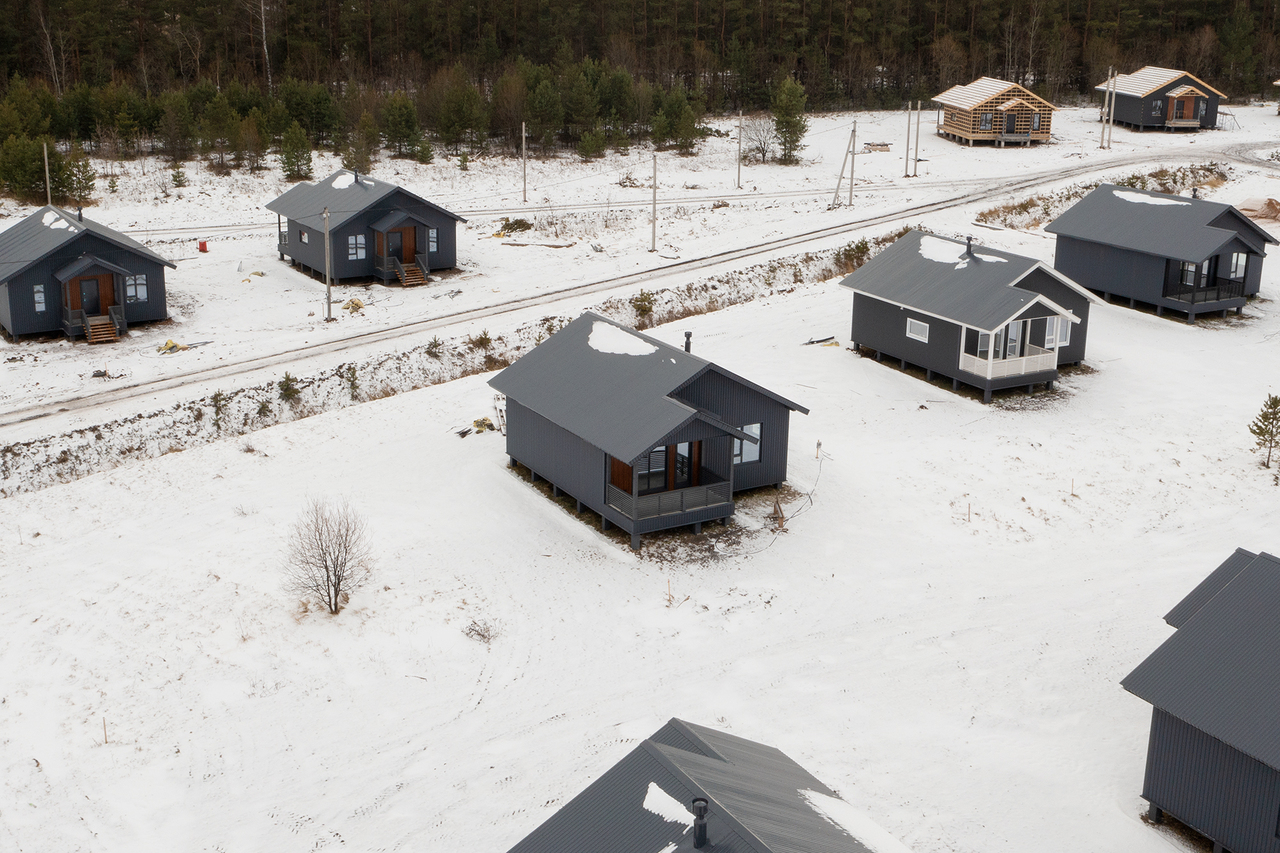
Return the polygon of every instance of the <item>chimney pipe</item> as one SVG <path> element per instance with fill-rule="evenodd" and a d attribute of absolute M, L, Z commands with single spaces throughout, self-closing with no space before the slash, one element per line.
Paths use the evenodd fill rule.
<path fill-rule="evenodd" d="M 77 206 L 77 221 L 83 222 L 83 213 L 82 206 Z"/>
<path fill-rule="evenodd" d="M 684 349 L 686 353 L 691 353 L 691 344 L 692 332 L 686 331 L 685 334 L 685 340 Z"/>
<path fill-rule="evenodd" d="M 1199 199 L 1199 187 L 1193 187 L 1191 193 L 1193 199 Z"/>
<path fill-rule="evenodd" d="M 973 257 L 973 240 L 972 236 L 966 236 L 966 247 L 965 256 L 969 257 Z"/>
<path fill-rule="evenodd" d="M 708 811 L 708 802 L 705 798 L 697 797 L 692 800 L 693 812 L 695 817 L 694 826 L 694 847 L 698 849 L 706 847 L 708 843 L 706 815 Z"/>
<path fill-rule="evenodd" d="M 358 184 L 360 183 L 360 179 L 358 171 L 353 170 L 354 179 L 354 183 Z"/>

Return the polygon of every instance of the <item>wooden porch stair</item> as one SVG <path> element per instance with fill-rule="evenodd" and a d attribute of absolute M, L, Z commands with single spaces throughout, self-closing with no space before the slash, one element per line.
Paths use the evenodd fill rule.
<path fill-rule="evenodd" d="M 396 271 L 401 284 L 405 286 L 414 286 L 424 284 L 424 277 L 421 269 L 415 264 L 408 264 L 401 267 Z"/>
<path fill-rule="evenodd" d="M 118 341 L 118 336 L 114 322 L 107 316 L 91 316 L 86 318 L 86 336 L 88 344 L 110 343 Z"/>

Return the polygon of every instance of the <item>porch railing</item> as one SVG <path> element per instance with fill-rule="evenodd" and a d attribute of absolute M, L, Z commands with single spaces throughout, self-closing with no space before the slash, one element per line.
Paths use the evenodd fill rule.
<path fill-rule="evenodd" d="M 1215 285 L 1211 287 L 1197 287 L 1180 283 L 1165 285 L 1164 297 L 1184 302 L 1197 303 L 1212 302 L 1233 299 L 1244 298 L 1244 280 L 1217 279 Z"/>
<path fill-rule="evenodd" d="M 405 277 L 404 272 L 404 268 L 400 260 L 393 256 L 389 256 L 391 267 L 396 273 L 398 278 L 403 281 Z"/>
<path fill-rule="evenodd" d="M 114 325 L 117 335 L 123 335 L 127 330 L 127 325 L 123 306 L 119 305 L 113 305 L 108 307 L 108 315 Z"/>
<path fill-rule="evenodd" d="M 1057 366 L 1057 352 L 1032 345 L 1027 345 L 1028 354 L 1022 357 L 999 359 L 988 359 L 966 354 L 961 354 L 959 366 L 961 370 L 990 379 L 1021 375 L 1055 370 Z"/>
<path fill-rule="evenodd" d="M 83 310 L 69 310 L 65 312 L 63 323 L 64 333 L 69 337 L 79 334 L 87 334 L 87 316 Z"/>
<path fill-rule="evenodd" d="M 612 507 L 632 519 L 646 519 L 664 515 L 681 513 L 707 507 L 731 503 L 730 482 L 722 481 L 717 483 L 639 496 L 633 496 L 611 484 L 607 485 L 606 502 Z"/>
<path fill-rule="evenodd" d="M 393 256 L 387 256 L 374 254 L 375 270 L 381 272 L 385 272 L 393 269 L 390 261 L 394 260 Z"/>
<path fill-rule="evenodd" d="M 428 265 L 427 255 L 422 253 L 415 254 L 415 262 L 422 274 L 425 281 L 430 269 Z"/>
<path fill-rule="evenodd" d="M 1171 118 L 1166 120 L 1165 125 L 1169 127 L 1200 127 L 1200 118 L 1184 118 L 1180 119 L 1176 118 Z"/>

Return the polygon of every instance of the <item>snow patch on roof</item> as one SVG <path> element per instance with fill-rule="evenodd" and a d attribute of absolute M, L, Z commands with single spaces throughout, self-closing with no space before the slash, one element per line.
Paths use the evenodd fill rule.
<path fill-rule="evenodd" d="M 1129 202 L 1156 205 L 1178 205 L 1183 206 L 1190 205 L 1191 201 L 1147 195 L 1123 190 L 1113 190 L 1113 195 L 1118 199 Z"/>
<path fill-rule="evenodd" d="M 931 236 L 927 235 L 921 237 L 919 248 L 921 256 L 928 260 L 941 263 L 955 264 L 955 269 L 963 269 L 968 266 L 969 258 L 965 257 L 966 248 L 954 242 Z M 1007 263 L 1006 259 L 995 256 L 975 253 L 974 257 L 982 261 Z"/>
<path fill-rule="evenodd" d="M 352 186 L 356 182 L 356 176 L 352 173 L 343 171 L 334 176 L 331 182 L 331 186 L 336 189 L 343 189 Z M 361 185 L 374 186 L 375 182 L 365 178 L 360 180 Z"/>
<path fill-rule="evenodd" d="M 672 823 L 681 823 L 691 828 L 694 822 L 694 816 L 684 805 L 669 794 L 654 782 L 650 782 L 647 791 L 643 804 L 645 809 Z"/>
<path fill-rule="evenodd" d="M 41 220 L 42 224 L 53 229 L 67 229 L 76 230 L 74 226 L 63 217 L 54 211 L 50 210 L 45 213 Z"/>
<path fill-rule="evenodd" d="M 877 824 L 869 817 L 846 801 L 811 790 L 799 790 L 801 797 L 806 800 L 811 807 L 831 823 L 843 829 L 873 853 L 912 853 L 909 849 Z"/>
<path fill-rule="evenodd" d="M 656 352 L 658 348 L 630 332 L 606 322 L 594 321 L 588 340 L 590 347 L 600 352 L 605 353 L 639 356 L 648 355 Z"/>

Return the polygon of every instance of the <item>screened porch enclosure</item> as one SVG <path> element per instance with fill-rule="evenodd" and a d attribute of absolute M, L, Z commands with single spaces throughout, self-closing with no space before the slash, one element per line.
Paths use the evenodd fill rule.
<path fill-rule="evenodd" d="M 729 438 L 690 441 L 654 447 L 630 464 L 610 456 L 606 503 L 633 520 L 686 512 L 722 504 L 731 504 L 732 484 Z"/>
<path fill-rule="evenodd" d="M 1166 262 L 1165 286 L 1162 295 L 1166 298 L 1194 304 L 1239 299 L 1245 297 L 1245 284 L 1250 261 L 1248 253 L 1237 252 L 1218 256 L 1213 256 L 1198 264 L 1170 260 Z"/>
<path fill-rule="evenodd" d="M 1013 320 L 999 329 L 993 334 L 969 327 L 964 328 L 963 350 L 960 356 L 960 370 L 989 379 L 1054 371 L 1057 367 L 1057 347 L 1070 341 L 1070 318 L 1062 316 Z"/>

